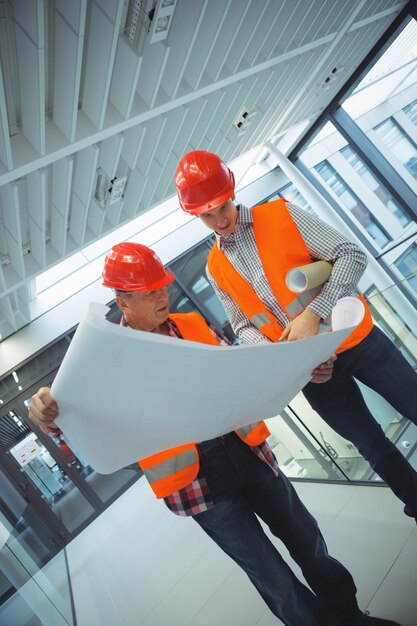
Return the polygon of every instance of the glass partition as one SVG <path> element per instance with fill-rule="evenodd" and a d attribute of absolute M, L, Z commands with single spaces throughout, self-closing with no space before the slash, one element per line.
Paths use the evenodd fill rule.
<path fill-rule="evenodd" d="M 55 626 L 74 625 L 72 606 L 71 590 L 64 550 L 56 554 L 43 566 L 43 561 L 48 550 L 38 535 L 34 536 L 27 524 L 28 512 L 26 507 L 14 524 L 0 510 L 0 624 L 19 624 Z M 33 523 L 33 515 L 38 515 L 34 510 L 30 514 Z"/>
<path fill-rule="evenodd" d="M 60 625 L 73 624 L 70 589 L 65 556 L 63 549 L 64 541 L 57 528 L 50 525 L 48 517 L 33 497 L 31 490 L 19 489 L 7 472 L 0 470 L 0 624 L 31 624 Z"/>
<path fill-rule="evenodd" d="M 280 468 L 288 478 L 299 478 L 313 480 L 347 480 L 344 470 L 343 463 L 335 449 L 323 435 L 323 431 L 317 432 L 310 431 L 305 422 L 306 411 L 311 410 L 301 394 L 283 411 L 280 416 L 268 419 L 267 424 L 271 434 L 268 441 L 278 460 Z M 297 412 L 301 408 L 302 418 Z M 329 429 L 326 424 L 321 430 Z M 303 401 L 307 406 L 303 406 Z"/>
<path fill-rule="evenodd" d="M 289 184 L 281 188 L 279 191 L 265 199 L 259 204 L 263 203 L 267 201 L 272 201 L 280 198 L 284 198 L 290 202 L 294 204 L 313 215 L 317 215 L 316 213 L 308 203 L 302 194 L 301 194 L 293 183 L 289 183 Z"/>
<path fill-rule="evenodd" d="M 347 161 L 377 199 L 381 201 L 388 210 L 403 227 L 407 226 L 412 220 L 399 205 L 392 195 L 370 170 L 360 158 L 351 146 L 347 145 L 339 151 L 340 153 Z"/>
<path fill-rule="evenodd" d="M 380 480 L 368 463 L 360 454 L 353 444 L 333 431 L 311 407 L 301 392 L 290 403 L 280 416 L 267 421 L 272 434 L 269 442 L 277 456 L 282 470 L 288 477 L 297 478 L 327 480 L 376 481 Z M 385 399 L 362 383 L 357 381 L 367 404 L 375 419 L 379 422 L 387 437 L 393 441 L 413 466 L 417 469 L 417 426 L 398 413 Z M 373 284 L 365 293 L 375 322 L 393 341 L 415 369 L 417 369 L 417 336 L 401 317 L 399 313 L 389 302 L 386 291 L 380 292 Z M 398 290 L 398 286 L 392 285 L 391 290 Z"/>
<path fill-rule="evenodd" d="M 404 284 L 413 291 L 417 293 L 417 243 L 413 243 L 394 263 L 396 267 L 402 275 Z"/>
<path fill-rule="evenodd" d="M 67 472 L 50 453 L 38 436 L 28 428 L 18 414 L 14 411 L 9 411 L 8 415 L 2 417 L 0 423 L 0 431 L 9 433 L 9 441 L 5 442 L 4 437 L 0 445 L 5 455 L 3 458 L 11 475 L 21 486 L 24 490 L 33 489 L 40 499 L 62 523 L 70 533 L 74 531 L 95 513 L 94 508 L 73 482 Z M 16 432 L 15 424 L 20 429 Z"/>

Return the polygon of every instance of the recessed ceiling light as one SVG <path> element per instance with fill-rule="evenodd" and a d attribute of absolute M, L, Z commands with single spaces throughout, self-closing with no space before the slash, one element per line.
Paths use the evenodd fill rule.
<path fill-rule="evenodd" d="M 171 17 L 165 16 L 158 18 L 157 23 L 154 31 L 158 33 L 167 30 L 169 24 L 170 18 Z"/>

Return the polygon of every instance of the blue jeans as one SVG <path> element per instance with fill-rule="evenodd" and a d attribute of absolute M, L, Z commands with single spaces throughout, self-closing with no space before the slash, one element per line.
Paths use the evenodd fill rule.
<path fill-rule="evenodd" d="M 324 384 L 309 383 L 302 391 L 313 408 L 336 432 L 353 443 L 379 476 L 390 486 L 392 490 L 409 508 L 413 515 L 417 517 L 417 473 L 394 445 L 385 435 L 381 427 L 369 411 L 354 377 L 381 395 L 399 412 L 417 425 L 417 374 L 389 338 L 375 326 L 370 334 L 356 346 L 340 354 L 336 360 L 332 379 Z"/>
<path fill-rule="evenodd" d="M 223 437 L 198 444 L 202 472 L 206 478 L 215 504 L 213 508 L 194 516 L 195 520 L 210 537 L 244 570 L 271 610 L 286 626 L 337 626 L 354 624 L 358 611 L 356 600 L 356 588 L 350 573 L 336 560 L 329 556 L 326 545 L 315 520 L 301 502 L 288 479 L 281 472 L 277 478 L 270 468 L 251 451 L 233 432 Z M 293 558 L 300 567 L 312 591 L 298 580 L 263 530 L 257 515 L 269 526 L 272 533 L 284 543 Z"/>

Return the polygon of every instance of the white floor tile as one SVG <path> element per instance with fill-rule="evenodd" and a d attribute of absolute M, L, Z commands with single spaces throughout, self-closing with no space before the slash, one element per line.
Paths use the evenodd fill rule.
<path fill-rule="evenodd" d="M 194 534 L 166 547 L 166 555 L 154 560 L 150 558 L 138 563 L 134 569 L 127 569 L 128 574 L 118 580 L 113 579 L 111 584 L 113 600 L 127 626 L 135 626 L 148 616 L 164 599 L 177 583 L 202 556 L 207 549 L 207 544 Z M 131 621 L 133 616 L 136 621 Z M 109 575 L 106 580 L 110 580 Z"/>
<path fill-rule="evenodd" d="M 417 525 L 416 525 L 408 540 L 405 544 L 402 550 L 402 552 L 411 553 L 413 553 L 417 555 Z"/>
<path fill-rule="evenodd" d="M 164 624 L 170 624 L 170 626 L 183 626 L 191 621 L 195 615 L 199 612 L 210 597 L 215 594 L 236 567 L 235 563 L 228 557 L 213 543 L 211 548 L 196 562 L 171 590 L 157 607 L 144 621 L 140 622 L 141 626 L 160 626 Z"/>
<path fill-rule="evenodd" d="M 277 618 L 268 610 L 261 618 L 256 624 L 255 626 L 284 626 L 282 621 Z"/>
<path fill-rule="evenodd" d="M 416 553 L 402 551 L 402 552 L 392 567 L 381 586 L 370 603 L 368 607 L 372 615 L 388 618 L 398 621 L 403 626 L 417 626 L 417 560 Z"/>
<path fill-rule="evenodd" d="M 333 557 L 338 559 L 350 572 L 355 582 L 358 591 L 357 596 L 358 602 L 361 609 L 365 610 L 372 598 L 387 575 L 398 554 L 395 550 L 387 549 L 362 541 L 360 537 L 349 538 L 347 542 L 345 536 L 327 531 L 325 535 L 326 542 L 328 546 L 329 552 Z"/>
<path fill-rule="evenodd" d="M 347 504 L 354 494 L 355 487 L 349 485 L 325 484 L 325 489 L 323 489 L 323 483 L 310 484 L 308 483 L 294 482 L 293 485 L 301 499 L 307 508 L 316 518 L 322 531 L 326 530 L 334 521 Z"/>
<path fill-rule="evenodd" d="M 78 626 L 125 626 L 114 604 L 108 588 L 102 578 L 99 569 L 91 562 L 88 567 L 83 568 L 77 572 L 77 575 L 72 577 L 72 582 L 76 617 Z"/>
<path fill-rule="evenodd" d="M 194 618 L 186 626 L 229 626 L 233 625 L 246 626 L 253 626 L 264 615 L 266 605 L 255 589 L 248 581 L 245 574 L 239 569 L 235 568 L 232 573 L 223 583 L 216 593 L 211 596 L 205 605 Z"/>
<path fill-rule="evenodd" d="M 415 521 L 403 514 L 402 505 L 388 488 L 378 487 L 358 487 L 346 505 L 340 512 L 336 519 L 329 525 L 328 530 L 341 534 L 348 538 L 360 537 L 362 541 L 378 546 L 399 551 L 409 538 L 415 526 Z"/>

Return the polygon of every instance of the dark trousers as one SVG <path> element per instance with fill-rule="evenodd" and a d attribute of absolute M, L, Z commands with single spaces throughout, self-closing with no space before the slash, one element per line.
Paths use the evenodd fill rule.
<path fill-rule="evenodd" d="M 251 451 L 234 433 L 198 445 L 202 468 L 216 506 L 193 517 L 212 539 L 244 570 L 271 610 L 286 626 L 335 626 L 355 624 L 357 615 L 356 588 L 351 576 L 344 566 L 328 554 L 326 545 L 316 521 L 302 503 L 287 478 L 281 472 L 277 478 L 270 468 Z M 257 516 L 268 525 L 272 533 L 284 543 L 291 556 L 300 567 L 312 591 L 299 581 L 263 530 Z"/>
<path fill-rule="evenodd" d="M 381 427 L 369 411 L 354 377 L 381 395 L 399 412 L 417 425 L 417 374 L 398 349 L 380 329 L 374 327 L 370 334 L 357 346 L 340 354 L 335 363 L 332 379 L 324 384 L 309 383 L 303 390 L 305 396 L 313 408 L 336 432 L 353 443 L 379 476 L 389 485 L 392 490 L 409 508 L 413 515 L 417 517 L 417 473 L 396 447 L 385 435 Z"/>

